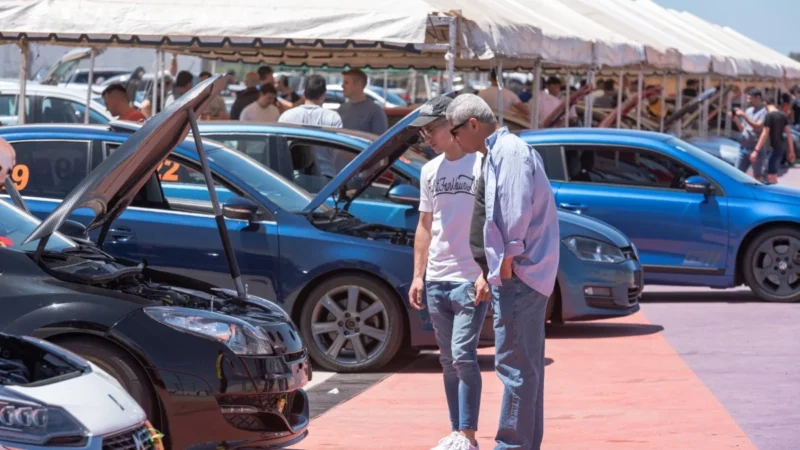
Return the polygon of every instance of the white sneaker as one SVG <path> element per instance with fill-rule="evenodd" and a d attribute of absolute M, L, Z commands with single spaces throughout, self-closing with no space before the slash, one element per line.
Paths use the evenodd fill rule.
<path fill-rule="evenodd" d="M 478 446 L 472 444 L 469 439 L 462 435 L 458 434 L 451 443 L 448 450 L 479 450 Z"/>
<path fill-rule="evenodd" d="M 458 437 L 462 437 L 459 432 L 454 431 L 449 435 L 439 441 L 437 446 L 430 450 L 450 450 L 452 444 Z"/>

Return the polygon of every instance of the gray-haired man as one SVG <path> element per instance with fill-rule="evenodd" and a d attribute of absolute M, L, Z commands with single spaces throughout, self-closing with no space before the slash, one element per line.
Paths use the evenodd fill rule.
<path fill-rule="evenodd" d="M 480 152 L 485 154 L 483 176 L 478 180 L 470 241 L 476 261 L 488 269 L 494 313 L 496 372 L 505 386 L 495 449 L 540 449 L 543 436 L 544 354 L 545 333 L 544 328 L 547 301 L 554 288 L 559 259 L 559 231 L 554 197 L 539 154 L 518 137 L 498 125 L 489 105 L 475 95 L 461 94 L 446 109 L 450 132 L 465 152 Z M 476 291 L 480 292 L 485 287 L 476 285 Z"/>

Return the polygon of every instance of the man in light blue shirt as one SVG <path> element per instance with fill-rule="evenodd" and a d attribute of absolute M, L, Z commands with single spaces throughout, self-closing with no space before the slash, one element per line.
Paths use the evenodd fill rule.
<path fill-rule="evenodd" d="M 447 115 L 451 133 L 465 152 L 480 152 L 485 154 L 483 178 L 478 180 L 473 224 L 483 224 L 482 230 L 472 230 L 471 242 L 476 260 L 483 259 L 476 247 L 484 249 L 492 302 L 493 300 L 497 374 L 505 386 L 499 427 L 496 437 L 497 449 L 540 449 L 543 436 L 544 356 L 545 333 L 544 327 L 547 302 L 554 288 L 559 259 L 559 230 L 555 201 L 540 155 L 522 140 L 497 124 L 491 108 L 480 98 L 471 94 L 461 94 L 448 106 Z M 483 238 L 483 245 L 475 245 L 474 234 Z M 476 291 L 480 293 L 486 287 L 478 285 L 480 277 L 476 283 Z"/>

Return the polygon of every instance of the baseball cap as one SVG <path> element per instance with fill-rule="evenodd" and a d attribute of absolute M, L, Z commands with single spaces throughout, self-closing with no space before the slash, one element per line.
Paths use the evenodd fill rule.
<path fill-rule="evenodd" d="M 420 127 L 424 126 L 437 119 L 445 116 L 447 108 L 452 101 L 451 97 L 444 95 L 435 98 L 427 102 L 420 108 L 418 117 L 409 126 Z"/>

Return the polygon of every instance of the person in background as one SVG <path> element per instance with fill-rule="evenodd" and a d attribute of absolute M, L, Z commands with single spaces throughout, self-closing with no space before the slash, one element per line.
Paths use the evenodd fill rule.
<path fill-rule="evenodd" d="M 497 450 L 515 449 L 536 450 L 541 448 L 544 429 L 543 417 L 546 307 L 554 288 L 558 269 L 560 238 L 556 204 L 541 156 L 520 138 L 498 125 L 492 111 L 486 103 L 478 97 L 467 94 L 456 97 L 447 109 L 447 117 L 451 133 L 466 153 L 482 152 L 485 167 L 477 183 L 470 236 L 470 243 L 475 261 L 489 274 L 486 280 L 491 287 L 494 316 L 496 373 L 504 385 L 499 427 L 495 438 Z M 476 292 L 483 292 L 486 287 L 476 283 Z"/>
<path fill-rule="evenodd" d="M 478 299 L 474 286 L 478 278 L 483 276 L 480 267 L 474 260 L 469 245 L 470 219 L 475 202 L 475 180 L 480 177 L 482 154 L 476 152 L 465 154 L 448 131 L 446 111 L 453 99 L 440 95 L 422 106 L 419 115 L 409 126 L 418 127 L 422 138 L 440 155 L 425 164 L 421 170 L 420 216 L 415 237 L 414 256 L 414 276 L 409 295 L 411 305 L 418 310 L 424 309 L 423 290 L 427 292 L 427 301 L 443 368 L 444 386 L 451 424 L 451 434 L 441 440 L 434 450 L 477 450 L 478 446 L 475 436 L 477 430 L 482 386 L 482 381 L 477 352 L 480 334 L 489 303 Z M 489 292 L 484 292 L 484 300 Z"/>
<path fill-rule="evenodd" d="M 258 68 L 259 86 L 266 84 L 270 84 L 276 86 L 273 69 L 268 66 L 262 66 Z M 279 110 L 282 113 L 298 105 L 296 103 L 298 102 L 292 102 L 276 96 L 275 105 Z"/>
<path fill-rule="evenodd" d="M 379 135 L 384 133 L 388 128 L 388 119 L 382 107 L 366 96 L 364 92 L 368 80 L 366 74 L 358 69 L 352 69 L 343 73 L 343 81 L 342 85 L 343 95 L 347 98 L 347 102 L 339 107 L 338 112 L 341 117 L 344 128 L 373 133 Z"/>
<path fill-rule="evenodd" d="M 337 112 L 322 107 L 325 100 L 327 82 L 322 76 L 314 74 L 306 78 L 304 89 L 304 104 L 288 110 L 280 115 L 278 122 L 317 126 L 343 128 L 342 120 Z M 338 172 L 338 164 L 334 150 L 326 147 L 314 147 L 319 171 L 321 175 L 331 178 L 335 177 Z"/>
<path fill-rule="evenodd" d="M 504 111 L 510 111 L 527 117 L 528 110 L 515 93 L 509 89 L 502 89 L 502 107 Z M 479 92 L 478 96 L 494 109 L 498 109 L 498 98 L 500 95 L 499 83 L 497 77 L 496 70 L 490 71 L 490 78 L 491 86 L 484 89 Z"/>
<path fill-rule="evenodd" d="M 648 115 L 653 119 L 658 120 L 667 113 L 667 107 L 664 101 L 662 101 L 660 93 L 654 93 L 646 96 L 646 106 L 645 110 Z M 644 90 L 646 91 L 655 87 L 654 85 L 647 85 Z"/>
<path fill-rule="evenodd" d="M 301 98 L 289 84 L 289 76 L 283 75 L 278 78 L 277 90 L 280 99 L 285 100 L 296 106 L 297 106 L 301 99 Z"/>
<path fill-rule="evenodd" d="M 539 127 L 543 128 L 547 118 L 564 100 L 560 98 L 561 90 L 561 82 L 559 78 L 555 76 L 551 76 L 546 80 L 545 89 L 542 93 L 539 103 Z M 569 111 L 569 119 L 571 124 L 575 123 L 578 117 L 575 105 L 572 105 Z M 551 125 L 554 127 L 564 127 L 563 121 L 558 121 Z M 531 109 L 535 106 L 533 102 L 529 106 Z"/>
<path fill-rule="evenodd" d="M 689 100 L 693 98 L 698 96 L 699 80 L 695 79 L 689 79 L 686 83 L 686 87 L 682 91 L 682 95 L 685 97 L 689 97 Z"/>
<path fill-rule="evenodd" d="M 256 101 L 245 107 L 240 116 L 240 121 L 250 121 L 266 123 L 270 123 L 277 122 L 281 115 L 279 110 L 275 103 L 275 99 L 277 96 L 277 89 L 271 84 L 262 84 L 259 89 L 259 97 Z"/>
<path fill-rule="evenodd" d="M 193 86 L 193 81 L 194 77 L 190 72 L 186 71 L 180 71 L 177 75 L 171 94 L 167 97 L 165 102 L 165 106 L 168 106 L 178 98 L 190 90 Z"/>
<path fill-rule="evenodd" d="M 240 120 L 240 116 L 243 109 L 258 99 L 260 94 L 258 89 L 259 81 L 258 72 L 246 72 L 244 80 L 246 88 L 238 93 L 230 111 L 230 120 Z"/>
<path fill-rule="evenodd" d="M 781 97 L 780 105 L 776 105 L 771 100 L 766 107 L 767 113 L 764 119 L 762 131 L 754 150 L 750 157 L 750 162 L 755 165 L 767 146 L 771 149 L 767 158 L 767 183 L 776 185 L 778 169 L 785 152 L 787 162 L 792 163 L 795 159 L 795 150 L 788 117 L 785 111 L 789 110 L 790 98 Z"/>
<path fill-rule="evenodd" d="M 121 120 L 143 123 L 147 118 L 142 112 L 137 109 L 132 107 L 130 103 L 127 90 L 122 84 L 117 83 L 106 87 L 102 94 L 102 98 L 108 111 L 114 116 Z"/>
<path fill-rule="evenodd" d="M 154 108 L 152 102 L 153 96 L 152 91 L 153 83 L 150 84 L 150 88 L 144 98 L 140 105 L 141 112 L 147 117 L 151 117 L 161 111 L 160 101 L 161 95 L 161 83 L 164 83 L 164 92 L 169 93 L 172 89 L 173 81 L 171 75 L 165 73 L 159 83 L 155 84 L 156 92 L 156 104 Z"/>
<path fill-rule="evenodd" d="M 793 97 L 791 104 L 792 115 L 791 116 L 791 122 L 796 129 L 800 129 L 800 86 L 796 85 L 792 87 L 790 91 Z"/>
<path fill-rule="evenodd" d="M 603 93 L 602 95 L 594 99 L 593 106 L 597 108 L 616 108 L 617 104 L 617 94 L 615 88 L 615 83 L 613 79 L 608 79 L 603 81 L 602 85 Z"/>
<path fill-rule="evenodd" d="M 225 102 L 221 95 L 215 95 L 210 102 L 206 112 L 202 115 L 204 120 L 227 120 L 229 116 Z M 201 82 L 211 77 L 211 73 L 207 71 L 204 71 L 199 74 L 198 78 Z"/>
<path fill-rule="evenodd" d="M 525 86 L 521 93 L 519 94 L 518 98 L 522 103 L 526 104 L 532 99 L 533 85 L 533 81 L 526 81 Z"/>
<path fill-rule="evenodd" d="M 740 132 L 740 143 L 741 147 L 739 157 L 736 165 L 739 170 L 746 173 L 751 165 L 751 157 L 762 132 L 765 118 L 768 112 L 765 107 L 762 98 L 762 92 L 752 87 L 747 93 L 746 100 L 748 107 L 745 112 L 740 109 L 736 109 L 734 113 L 728 112 L 728 116 L 732 119 L 732 122 Z M 753 168 L 753 177 L 759 180 L 763 180 L 763 170 L 766 159 L 766 153 L 758 153 L 758 159 L 752 164 Z"/>

